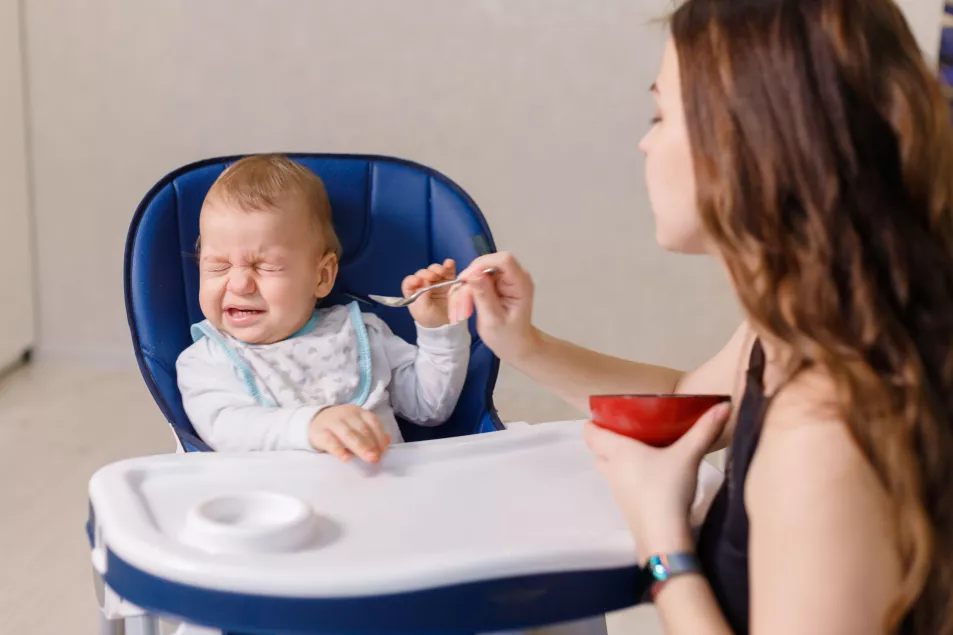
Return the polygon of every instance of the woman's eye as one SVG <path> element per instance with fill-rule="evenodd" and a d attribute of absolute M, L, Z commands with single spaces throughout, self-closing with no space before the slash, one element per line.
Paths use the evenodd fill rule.
<path fill-rule="evenodd" d="M 203 266 L 203 270 L 212 273 L 217 273 L 226 271 L 229 269 L 230 265 L 226 263 L 207 263 Z"/>
<path fill-rule="evenodd" d="M 268 265 L 260 264 L 255 267 L 260 271 L 268 273 L 272 273 L 280 271 L 279 267 L 272 265 Z"/>

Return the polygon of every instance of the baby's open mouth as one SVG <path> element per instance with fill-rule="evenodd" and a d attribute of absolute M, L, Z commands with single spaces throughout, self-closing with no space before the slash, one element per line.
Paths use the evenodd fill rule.
<path fill-rule="evenodd" d="M 263 314 L 263 310 L 248 308 L 227 307 L 224 312 L 227 319 L 234 324 L 246 323 L 254 320 Z"/>

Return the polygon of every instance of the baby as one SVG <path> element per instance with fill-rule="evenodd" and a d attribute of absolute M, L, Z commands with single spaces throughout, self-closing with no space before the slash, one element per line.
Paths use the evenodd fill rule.
<path fill-rule="evenodd" d="M 402 441 L 395 414 L 425 427 L 443 423 L 453 411 L 466 378 L 470 340 L 466 323 L 449 324 L 446 292 L 431 292 L 409 307 L 417 324 L 418 346 L 413 346 L 392 333 L 385 323 L 373 314 L 363 314 L 356 305 L 315 310 L 316 301 L 328 296 L 336 280 L 341 247 L 332 225 L 330 204 L 322 181 L 308 169 L 280 155 L 262 155 L 242 159 L 225 170 L 209 191 L 201 210 L 199 243 L 200 305 L 206 320 L 192 327 L 193 344 L 177 359 L 178 384 L 186 412 L 201 438 L 218 451 L 303 449 L 330 453 L 345 461 L 353 456 L 375 463 L 391 443 Z M 401 290 L 406 296 L 427 285 L 455 278 L 455 263 L 449 260 L 405 279 Z"/>

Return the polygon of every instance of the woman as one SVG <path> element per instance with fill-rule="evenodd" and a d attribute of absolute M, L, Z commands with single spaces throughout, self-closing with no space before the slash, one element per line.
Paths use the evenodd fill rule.
<path fill-rule="evenodd" d="M 736 414 L 713 410 L 674 446 L 659 451 L 589 425 L 585 434 L 645 557 L 690 552 L 695 548 L 687 519 L 699 461 L 709 449 L 731 444 L 728 476 L 703 528 L 698 550 L 701 572 L 691 566 L 656 589 L 655 599 L 667 633 L 953 633 L 953 156 L 953 138 L 939 89 L 900 11 L 890 0 L 689 0 L 673 15 L 671 37 L 653 93 L 659 110 L 641 144 L 659 244 L 672 251 L 713 254 L 724 263 L 748 319 L 719 354 L 696 370 L 685 373 L 607 357 L 542 334 L 531 325 L 533 287 L 529 276 L 509 254 L 481 258 L 463 274 L 471 283 L 455 293 L 451 310 L 461 319 L 476 311 L 479 334 L 500 357 L 583 410 L 591 393 L 735 393 Z M 478 273 L 490 265 L 502 270 L 493 280 Z"/>

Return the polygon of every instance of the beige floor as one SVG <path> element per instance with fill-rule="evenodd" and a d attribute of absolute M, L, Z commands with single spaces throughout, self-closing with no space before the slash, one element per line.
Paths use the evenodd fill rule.
<path fill-rule="evenodd" d="M 95 601 L 91 585 L 88 549 L 83 529 L 87 510 L 86 483 L 93 472 L 104 464 L 127 457 L 173 451 L 173 439 L 137 372 L 99 372 L 77 367 L 31 366 L 0 381 L 0 541 L 3 551 L 0 567 L 0 632 L 21 635 L 93 635 L 97 632 Z M 661 632 L 652 609 L 645 608 L 610 616 L 610 634 L 651 635 Z"/>

